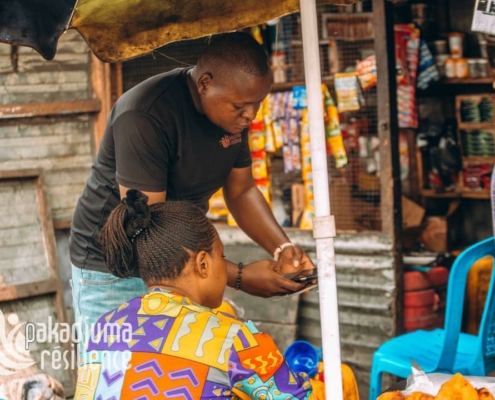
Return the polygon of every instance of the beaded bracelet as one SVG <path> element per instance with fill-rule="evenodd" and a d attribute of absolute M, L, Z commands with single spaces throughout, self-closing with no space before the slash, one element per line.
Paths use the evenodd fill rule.
<path fill-rule="evenodd" d="M 238 264 L 238 274 L 235 286 L 235 290 L 237 291 L 240 290 L 241 283 L 242 271 L 243 267 L 243 263 L 241 262 L 239 263 Z"/>

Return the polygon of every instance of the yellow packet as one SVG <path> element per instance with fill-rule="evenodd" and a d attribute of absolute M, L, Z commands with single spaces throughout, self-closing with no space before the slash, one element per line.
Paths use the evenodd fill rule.
<path fill-rule="evenodd" d="M 268 177 L 268 170 L 266 160 L 262 159 L 253 159 L 252 164 L 252 170 L 253 178 L 254 180 L 258 180 L 267 179 Z"/>
<path fill-rule="evenodd" d="M 227 222 L 228 226 L 234 227 L 238 227 L 238 226 L 235 220 L 230 212 L 229 212 L 227 216 Z"/>
<path fill-rule="evenodd" d="M 213 194 L 209 200 L 209 205 L 208 216 L 213 219 L 216 219 L 220 217 L 225 217 L 228 213 L 228 209 L 225 202 L 223 195 L 223 191 L 221 188 Z"/>
<path fill-rule="evenodd" d="M 249 133 L 249 146 L 251 151 L 254 152 L 261 151 L 265 149 L 265 136 L 263 132 L 259 131 L 253 131 Z"/>

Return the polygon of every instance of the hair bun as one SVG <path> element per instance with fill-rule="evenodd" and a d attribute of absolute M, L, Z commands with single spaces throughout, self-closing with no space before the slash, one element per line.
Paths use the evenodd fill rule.
<path fill-rule="evenodd" d="M 133 238 L 139 234 L 143 229 L 147 227 L 151 219 L 151 213 L 148 204 L 148 196 L 139 191 L 134 189 L 127 190 L 126 197 L 122 201 L 125 205 L 127 209 L 127 216 L 125 224 L 125 232 L 128 237 Z"/>

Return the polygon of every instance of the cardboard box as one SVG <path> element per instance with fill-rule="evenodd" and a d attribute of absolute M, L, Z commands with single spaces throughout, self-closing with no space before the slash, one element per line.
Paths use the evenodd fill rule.
<path fill-rule="evenodd" d="M 299 227 L 299 220 L 304 210 L 305 206 L 304 185 L 299 183 L 291 185 L 292 210 L 292 227 Z"/>
<path fill-rule="evenodd" d="M 450 202 L 447 212 L 444 216 L 431 216 L 426 218 L 425 225 L 420 238 L 426 249 L 435 252 L 439 253 L 448 251 L 448 219 L 456 212 L 459 207 L 460 203 L 459 201 Z"/>
<path fill-rule="evenodd" d="M 402 196 L 402 214 L 403 228 L 406 229 L 421 226 L 425 213 L 425 209 L 416 203 L 404 196 Z"/>

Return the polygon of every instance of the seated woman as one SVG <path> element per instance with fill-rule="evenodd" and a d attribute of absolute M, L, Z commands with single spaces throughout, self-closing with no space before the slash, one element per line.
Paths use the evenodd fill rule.
<path fill-rule="evenodd" d="M 291 371 L 270 336 L 257 330 L 252 323 L 243 323 L 229 315 L 211 310 L 221 304 L 227 280 L 227 273 L 223 253 L 223 245 L 214 227 L 201 210 L 190 203 L 169 201 L 148 206 L 146 196 L 136 190 L 128 190 L 126 199 L 111 214 L 102 232 L 102 244 L 107 265 L 115 276 L 128 277 L 139 274 L 150 289 L 146 295 L 135 298 L 100 317 L 93 331 L 87 347 L 88 357 L 79 369 L 75 399 L 150 399 L 156 397 L 166 399 L 314 399 L 323 398 L 313 393 L 312 384 L 306 375 Z"/>

